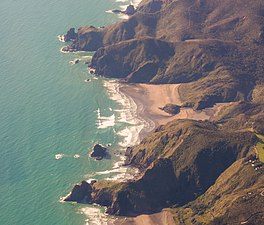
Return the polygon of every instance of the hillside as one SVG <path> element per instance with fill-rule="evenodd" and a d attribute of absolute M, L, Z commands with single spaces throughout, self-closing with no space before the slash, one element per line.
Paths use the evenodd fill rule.
<path fill-rule="evenodd" d="M 264 1 L 257 0 L 143 0 L 139 6 L 136 13 L 128 19 L 104 28 L 86 27 L 79 28 L 72 41 L 70 48 L 77 50 L 95 51 L 91 64 L 98 75 L 117 78 L 129 83 L 145 83 L 162 84 L 167 83 L 180 84 L 179 94 L 184 107 L 190 107 L 196 110 L 205 109 L 221 102 L 232 102 L 232 104 L 222 108 L 218 114 L 209 121 L 177 120 L 157 128 L 155 132 L 142 140 L 140 144 L 128 149 L 126 164 L 140 168 L 142 177 L 124 183 L 99 181 L 91 186 L 85 197 L 89 196 L 88 203 L 96 203 L 106 206 L 109 213 L 119 215 L 133 216 L 142 214 L 159 212 L 166 207 L 170 207 L 176 224 L 262 224 L 264 211 L 261 207 L 263 204 L 264 118 Z"/>
<path fill-rule="evenodd" d="M 72 45 L 74 49 L 96 51 L 92 65 L 101 76 L 123 78 L 129 82 L 168 83 L 186 83 L 183 88 L 191 91 L 182 91 L 182 97 L 184 101 L 198 109 L 209 107 L 218 102 L 248 100 L 257 83 L 263 89 L 263 57 L 264 31 L 263 27 L 264 17 L 264 3 L 259 0 L 249 2 L 245 0 L 226 1 L 200 0 L 190 0 L 168 1 L 157 0 L 153 1 L 142 1 L 135 15 L 126 20 L 105 28 L 83 27 L 78 30 L 77 37 Z M 168 50 L 168 57 L 161 58 Z"/>

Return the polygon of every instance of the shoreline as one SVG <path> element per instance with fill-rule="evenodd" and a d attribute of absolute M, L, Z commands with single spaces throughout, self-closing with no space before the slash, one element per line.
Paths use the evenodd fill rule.
<path fill-rule="evenodd" d="M 233 104 L 232 102 L 228 103 L 216 103 L 213 107 L 207 108 L 203 110 L 194 110 L 193 108 L 181 107 L 180 111 L 177 115 L 172 115 L 160 109 L 167 104 L 173 104 L 181 106 L 183 105 L 180 95 L 180 88 L 182 92 L 182 84 L 145 84 L 141 83 L 135 84 L 129 84 L 121 83 L 120 90 L 123 94 L 130 98 L 134 101 L 137 106 L 137 117 L 142 119 L 153 125 L 147 128 L 143 128 L 140 134 L 140 138 L 141 140 L 147 135 L 155 130 L 158 126 L 166 124 L 174 120 L 182 119 L 201 120 L 213 120 L 221 111 L 225 107 L 227 107 Z"/>
<path fill-rule="evenodd" d="M 157 123 L 150 117 L 145 113 L 145 109 L 146 109 L 144 105 L 144 101 L 143 101 L 131 92 L 129 90 L 132 86 L 134 84 L 129 84 L 119 83 L 119 91 L 128 99 L 129 99 L 131 105 L 133 104 L 135 104 L 136 108 L 135 116 L 142 124 L 143 122 L 143 126 L 138 135 L 139 142 L 143 140 L 142 139 L 150 133 L 154 131 L 157 126 Z"/>

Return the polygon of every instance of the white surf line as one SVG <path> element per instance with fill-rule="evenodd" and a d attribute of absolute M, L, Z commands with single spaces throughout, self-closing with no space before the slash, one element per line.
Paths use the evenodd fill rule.
<path fill-rule="evenodd" d="M 110 115 L 112 116 L 103 116 L 102 117 L 101 112 L 99 107 L 96 111 L 97 111 L 97 122 L 96 120 L 97 128 L 100 129 L 104 129 L 106 128 L 115 126 L 115 120 L 116 122 L 115 115 L 115 114 Z"/>
<path fill-rule="evenodd" d="M 129 167 L 123 166 L 125 159 L 124 153 L 127 147 L 133 146 L 139 143 L 140 139 L 139 138 L 139 134 L 146 124 L 146 122 L 138 118 L 137 113 L 137 106 L 134 101 L 119 91 L 120 85 L 116 80 L 104 80 L 104 87 L 106 88 L 109 95 L 109 98 L 118 103 L 121 107 L 121 109 L 112 110 L 119 115 L 115 116 L 117 117 L 116 122 L 123 123 L 127 124 L 127 126 L 121 130 L 117 131 L 117 134 L 122 140 L 118 143 L 120 152 L 115 154 L 120 159 L 113 164 L 112 170 L 100 171 L 95 173 L 94 175 L 105 175 L 110 174 L 108 175 L 114 174 L 106 180 L 121 180 L 119 179 L 125 180 L 130 179 L 134 174 L 138 173 L 138 170 L 134 170 Z M 110 117 L 114 116 L 106 117 L 101 116 L 100 110 L 98 107 L 97 114 L 99 126 L 97 127 L 105 128 L 109 125 L 114 125 L 114 123 L 109 121 Z M 104 124 L 103 120 L 108 122 Z"/>

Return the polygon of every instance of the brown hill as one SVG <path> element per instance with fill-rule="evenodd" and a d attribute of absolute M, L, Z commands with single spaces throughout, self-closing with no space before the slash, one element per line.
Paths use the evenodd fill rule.
<path fill-rule="evenodd" d="M 195 121 L 185 120 L 175 121 L 159 128 L 137 146 L 127 151 L 127 164 L 139 167 L 142 171 L 142 177 L 125 183 L 100 181 L 92 185 L 93 190 L 91 203 L 97 203 L 108 207 L 108 213 L 123 215 L 135 215 L 160 211 L 163 207 L 174 207 L 175 224 L 260 224 L 263 219 L 263 165 L 257 160 L 260 169 L 250 165 L 248 157 L 261 159 L 259 151 L 264 145 L 264 102 L 264 1 L 258 0 L 143 0 L 139 6 L 136 13 L 127 20 L 105 28 L 84 27 L 79 29 L 77 35 L 72 44 L 73 49 L 96 51 L 90 65 L 96 69 L 97 74 L 109 77 L 116 77 L 128 82 L 163 83 L 181 83 L 180 96 L 184 106 L 203 109 L 220 102 L 236 102 L 224 108 L 210 121 Z"/>
<path fill-rule="evenodd" d="M 109 77 L 121 77 L 130 82 L 167 83 L 187 83 L 181 87 L 186 91 L 182 92 L 183 101 L 197 109 L 209 107 L 218 102 L 248 100 L 257 82 L 262 88 L 264 79 L 262 75 L 264 58 L 263 54 L 264 48 L 264 1 L 256 0 L 251 1 L 241 0 L 232 1 L 228 0 L 221 1 L 209 0 L 190 0 L 168 1 L 158 0 L 152 1 L 148 0 L 141 2 L 136 14 L 126 20 L 105 28 L 83 27 L 78 30 L 78 36 L 73 45 L 75 49 L 92 51 L 98 50 L 93 59 L 93 65 L 96 69 L 97 74 Z M 150 43 L 156 42 L 155 47 Z M 167 55 L 162 58 L 167 51 Z"/>
<path fill-rule="evenodd" d="M 264 212 L 262 208 L 264 201 L 264 183 L 263 168 L 255 171 L 255 169 L 248 160 L 242 159 L 232 164 L 216 181 L 214 185 L 204 194 L 192 202 L 181 208 L 176 209 L 174 213 L 175 224 L 208 224 L 212 225 L 223 224 L 246 224 L 257 225 L 263 223 Z"/>

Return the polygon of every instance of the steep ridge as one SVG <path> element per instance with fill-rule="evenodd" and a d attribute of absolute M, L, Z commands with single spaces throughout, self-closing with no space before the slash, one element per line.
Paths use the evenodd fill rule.
<path fill-rule="evenodd" d="M 181 208 L 174 210 L 175 224 L 209 224 L 213 225 L 220 224 L 262 224 L 264 213 L 262 209 L 264 202 L 264 182 L 263 169 L 255 171 L 248 159 L 241 159 L 232 164 L 216 181 L 214 185 L 208 189 L 206 193 L 190 203 Z"/>
<path fill-rule="evenodd" d="M 165 207 L 171 207 L 176 224 L 260 224 L 263 219 L 263 210 L 260 206 L 263 202 L 263 164 L 260 160 L 259 149 L 264 147 L 264 75 L 264 2 L 260 0 L 143 0 L 138 7 L 136 13 L 128 19 L 104 28 L 86 27 L 79 28 L 72 41 L 71 48 L 76 50 L 95 51 L 91 65 L 100 76 L 120 78 L 123 82 L 160 84 L 167 83 L 181 83 L 179 93 L 184 106 L 200 109 L 205 109 L 221 102 L 233 102 L 233 104 L 222 108 L 218 114 L 209 121 L 178 120 L 157 128 L 155 132 L 142 140 L 139 145 L 129 148 L 126 153 L 126 164 L 140 168 L 142 176 L 126 182 L 118 182 L 98 181 L 91 185 L 92 193 L 88 203 L 95 203 L 105 206 L 110 214 L 133 216 L 141 214 L 158 212 Z M 254 161 L 258 167 L 252 166 L 249 160 Z"/>
<path fill-rule="evenodd" d="M 197 109 L 202 109 L 213 105 L 218 102 L 225 102 L 247 100 L 247 97 L 257 82 L 263 83 L 262 73 L 263 69 L 264 29 L 264 3 L 259 0 L 249 2 L 245 0 L 226 1 L 200 0 L 187 0 L 171 1 L 159 0 L 151 1 L 142 1 L 135 14 L 126 20 L 104 28 L 83 27 L 78 30 L 78 34 L 72 45 L 73 49 L 89 51 L 97 51 L 93 59 L 97 74 L 109 77 L 121 77 L 130 82 L 173 83 L 187 83 L 182 88 L 182 100 Z M 157 51 L 166 52 L 169 44 L 171 56 L 162 58 L 162 62 L 156 63 L 148 56 L 152 53 L 150 44 L 154 39 L 156 43 L 164 43 L 155 50 L 152 57 L 159 55 Z M 124 59 L 124 64 L 116 63 L 117 59 Z M 136 55 L 130 53 L 133 47 Z"/>
<path fill-rule="evenodd" d="M 136 215 L 144 213 L 153 213 L 158 211 L 165 207 L 170 207 L 176 205 L 182 205 L 194 199 L 203 193 L 214 183 L 218 176 L 234 162 L 240 158 L 246 157 L 250 151 L 251 147 L 257 143 L 258 139 L 255 135 L 250 132 L 236 132 L 224 130 L 209 122 L 202 122 L 187 120 L 178 120 L 158 128 L 156 132 L 142 140 L 141 144 L 127 151 L 127 165 L 132 165 L 140 168 L 143 172 L 142 177 L 137 180 L 118 184 L 114 183 L 115 188 L 108 188 L 107 191 L 111 197 L 106 204 L 109 213 L 121 215 Z M 99 203 L 104 202 L 104 182 L 98 181 L 94 192 L 95 196 L 101 196 L 94 202 Z"/>

